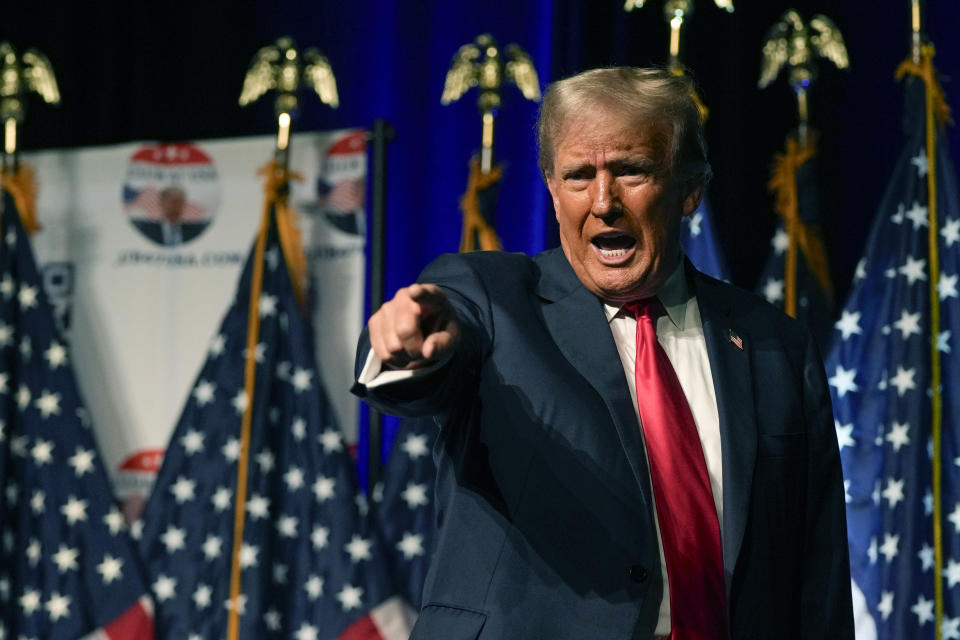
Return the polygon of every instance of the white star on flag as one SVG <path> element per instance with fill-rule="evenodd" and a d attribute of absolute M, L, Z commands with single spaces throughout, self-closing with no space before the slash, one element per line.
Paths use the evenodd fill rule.
<path fill-rule="evenodd" d="M 296 368 L 291 379 L 291 384 L 298 393 L 309 390 L 311 387 L 312 372 L 306 369 Z"/>
<path fill-rule="evenodd" d="M 258 558 L 259 550 L 255 545 L 244 544 L 241 546 L 240 557 L 240 564 L 242 568 L 248 568 L 258 566 Z"/>
<path fill-rule="evenodd" d="M 912 207 L 905 212 L 905 217 L 913 222 L 913 229 L 917 230 L 921 227 L 928 226 L 928 211 L 927 207 L 922 206 L 918 203 L 914 202 Z"/>
<path fill-rule="evenodd" d="M 196 430 L 189 430 L 179 441 L 188 455 L 192 455 L 200 452 L 204 450 L 204 434 Z"/>
<path fill-rule="evenodd" d="M 225 459 L 232 462 L 239 460 L 241 445 L 240 440 L 235 438 L 230 438 L 224 445 L 221 450 L 221 452 Z"/>
<path fill-rule="evenodd" d="M 769 303 L 776 303 L 784 299 L 784 282 L 778 279 L 770 278 L 765 284 L 763 290 L 763 294 Z"/>
<path fill-rule="evenodd" d="M 317 550 L 321 550 L 328 545 L 329 535 L 329 528 L 318 526 L 313 529 L 311 536 L 311 540 L 313 547 Z"/>
<path fill-rule="evenodd" d="M 855 334 L 861 334 L 862 332 L 859 322 L 862 314 L 858 311 L 852 312 L 844 310 L 840 319 L 835 324 L 835 328 L 841 331 L 842 339 L 846 340 L 851 336 Z"/>
<path fill-rule="evenodd" d="M 842 398 L 848 392 L 860 390 L 855 381 L 856 373 L 856 369 L 845 369 L 841 366 L 837 365 L 835 374 L 827 380 L 829 384 L 836 389 L 838 396 Z"/>
<path fill-rule="evenodd" d="M 52 450 L 53 452 L 54 445 L 51 441 L 43 440 L 38 438 L 34 446 L 31 450 L 31 455 L 38 466 L 50 463 L 53 459 Z"/>
<path fill-rule="evenodd" d="M 261 294 L 258 306 L 259 314 L 261 318 L 272 315 L 276 313 L 277 297 L 266 294 Z"/>
<path fill-rule="evenodd" d="M 290 467 L 283 477 L 285 483 L 290 491 L 295 491 L 303 487 L 304 483 L 304 475 L 302 470 L 296 467 Z"/>
<path fill-rule="evenodd" d="M 87 500 L 79 500 L 71 495 L 67 500 L 66 504 L 60 507 L 60 511 L 71 525 L 81 522 L 87 519 Z"/>
<path fill-rule="evenodd" d="M 269 510 L 270 500 L 259 494 L 253 494 L 247 502 L 247 511 L 251 518 L 256 519 L 266 519 L 269 515 Z"/>
<path fill-rule="evenodd" d="M 282 516 L 277 522 L 277 530 L 282 537 L 289 538 L 295 538 L 297 534 L 298 518 L 291 516 Z"/>
<path fill-rule="evenodd" d="M 404 452 L 414 460 L 429 453 L 427 445 L 427 439 L 425 435 L 415 434 L 409 434 L 400 447 Z"/>
<path fill-rule="evenodd" d="M 926 265 L 926 259 L 915 259 L 911 256 L 907 256 L 906 261 L 903 265 L 899 267 L 898 272 L 907 277 L 909 285 L 913 285 L 916 281 L 927 281 L 927 276 L 925 271 Z"/>
<path fill-rule="evenodd" d="M 77 561 L 79 554 L 77 549 L 61 544 L 57 552 L 52 557 L 54 564 L 56 564 L 60 573 L 64 573 L 70 570 L 76 570 L 78 567 Z"/>
<path fill-rule="evenodd" d="M 898 480 L 891 478 L 887 478 L 887 485 L 882 494 L 883 498 L 887 500 L 889 508 L 892 509 L 896 506 L 898 502 L 904 500 L 904 494 L 903 490 L 904 484 L 904 480 Z"/>
<path fill-rule="evenodd" d="M 340 601 L 342 608 L 346 611 L 355 608 L 360 608 L 362 601 L 363 589 L 349 584 L 346 584 L 336 596 L 337 600 Z"/>
<path fill-rule="evenodd" d="M 69 616 L 69 607 L 71 603 L 71 597 L 57 593 L 53 593 L 46 603 L 45 607 L 52 621 L 56 621 Z"/>
<path fill-rule="evenodd" d="M 335 480 L 332 478 L 321 476 L 314 482 L 312 489 L 318 501 L 323 502 L 330 499 L 334 496 Z"/>
<path fill-rule="evenodd" d="M 109 584 L 116 580 L 122 578 L 122 569 L 123 561 L 108 554 L 106 554 L 101 562 L 97 567 L 98 572 L 102 575 L 105 584 Z"/>
<path fill-rule="evenodd" d="M 170 493 L 174 496 L 177 503 L 181 505 L 189 501 L 194 499 L 195 485 L 195 481 L 180 475 L 174 484 L 170 488 Z"/>
<path fill-rule="evenodd" d="M 401 540 L 397 543 L 397 547 L 401 552 L 405 559 L 411 559 L 418 556 L 423 555 L 424 551 L 423 546 L 423 536 L 419 534 L 414 534 L 410 532 L 405 532 Z"/>
<path fill-rule="evenodd" d="M 44 389 L 39 398 L 35 401 L 35 405 L 40 412 L 42 417 L 46 419 L 53 415 L 60 415 L 60 409 L 59 403 L 61 398 L 60 394 Z"/>
<path fill-rule="evenodd" d="M 928 171 L 928 162 L 925 150 L 921 150 L 916 156 L 912 157 L 910 161 L 917 169 L 917 175 L 921 178 L 925 177 Z"/>
<path fill-rule="evenodd" d="M 898 395 L 903 396 L 906 391 L 914 389 L 915 385 L 914 379 L 915 369 L 905 370 L 902 366 L 897 366 L 897 374 L 889 380 L 889 384 L 897 388 Z"/>
<path fill-rule="evenodd" d="M 160 538 L 165 546 L 168 553 L 173 553 L 185 548 L 186 536 L 186 529 L 180 528 L 170 525 L 165 532 Z"/>
<path fill-rule="evenodd" d="M 354 534 L 350 541 L 346 544 L 344 548 L 350 556 L 352 562 L 356 563 L 362 560 L 367 560 L 371 559 L 371 541 L 356 534 Z"/>
<path fill-rule="evenodd" d="M 191 597 L 198 609 L 204 609 L 210 606 L 212 597 L 212 589 L 208 585 L 200 583 L 197 587 Z"/>
<path fill-rule="evenodd" d="M 851 447 L 855 446 L 855 441 L 852 436 L 852 432 L 854 427 L 853 423 L 843 425 L 836 421 L 835 422 L 835 427 L 837 435 L 839 449 L 842 450 L 846 447 Z"/>
<path fill-rule="evenodd" d="M 920 322 L 921 313 L 910 313 L 906 310 L 903 310 L 901 316 L 897 321 L 893 323 L 895 328 L 902 332 L 902 338 L 905 340 L 914 334 L 921 335 Z"/>
<path fill-rule="evenodd" d="M 340 432 L 334 429 L 328 428 L 318 437 L 319 441 L 323 448 L 325 453 L 329 453 L 342 450 L 343 446 L 342 441 L 342 436 Z"/>
<path fill-rule="evenodd" d="M 232 401 L 232 405 L 238 414 L 242 414 L 247 407 L 249 402 L 246 390 L 240 389 Z"/>
<path fill-rule="evenodd" d="M 900 537 L 899 535 L 884 534 L 884 541 L 879 550 L 884 557 L 887 563 L 889 563 L 897 556 Z"/>
<path fill-rule="evenodd" d="M 201 379 L 197 383 L 192 394 L 196 401 L 198 406 L 202 407 L 212 402 L 215 398 L 216 385 L 206 380 Z"/>
<path fill-rule="evenodd" d="M 84 449 L 81 447 L 77 447 L 76 452 L 68 459 L 68 463 L 72 466 L 77 477 L 81 477 L 85 474 L 93 471 L 94 465 L 94 451 Z"/>
<path fill-rule="evenodd" d="M 202 546 L 202 548 L 204 555 L 208 560 L 212 560 L 218 558 L 221 553 L 222 542 L 220 538 L 211 534 L 207 537 Z"/>
<path fill-rule="evenodd" d="M 960 241 L 960 218 L 955 219 L 951 218 L 947 218 L 944 223 L 940 231 L 940 233 L 944 238 L 947 248 L 951 247 L 956 242 Z"/>
<path fill-rule="evenodd" d="M 163 574 L 160 574 L 152 586 L 156 599 L 161 602 L 174 597 L 176 593 L 176 580 Z"/>
<path fill-rule="evenodd" d="M 427 505 L 429 501 L 427 497 L 427 486 L 413 482 L 409 482 L 401 495 L 402 499 L 407 503 L 408 508 L 413 509 L 419 506 Z"/>
<path fill-rule="evenodd" d="M 18 295 L 18 299 L 22 311 L 25 311 L 37 306 L 37 288 L 27 285 L 21 285 Z"/>
<path fill-rule="evenodd" d="M 319 577 L 315 575 L 311 575 L 308 579 L 304 586 L 311 600 L 315 600 L 321 596 L 323 592 L 323 580 Z"/>
<path fill-rule="evenodd" d="M 958 277 L 956 274 L 950 275 L 941 272 L 937 285 L 937 290 L 941 301 L 952 297 L 958 297 L 958 289 L 957 291 Z"/>
<path fill-rule="evenodd" d="M 50 346 L 45 352 L 45 357 L 49 364 L 51 369 L 55 369 L 66 364 L 67 360 L 67 353 L 65 348 L 57 342 L 51 342 Z"/>

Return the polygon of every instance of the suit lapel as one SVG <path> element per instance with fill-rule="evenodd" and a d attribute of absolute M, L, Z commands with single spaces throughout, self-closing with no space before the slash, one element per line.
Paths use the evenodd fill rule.
<path fill-rule="evenodd" d="M 560 250 L 554 250 L 540 255 L 541 278 L 537 292 L 543 302 L 542 308 L 544 320 L 556 344 L 570 364 L 590 383 L 603 400 L 614 422 L 620 442 L 648 510 L 652 505 L 646 459 L 634 410 L 616 346 L 600 301 L 581 284 Z"/>
<path fill-rule="evenodd" d="M 757 446 L 757 428 L 750 355 L 753 345 L 749 335 L 737 326 L 729 301 L 716 282 L 693 270 L 693 275 L 717 400 L 722 444 L 724 545 L 723 554 L 728 589 L 746 529 Z M 693 269 L 688 262 L 688 273 Z"/>

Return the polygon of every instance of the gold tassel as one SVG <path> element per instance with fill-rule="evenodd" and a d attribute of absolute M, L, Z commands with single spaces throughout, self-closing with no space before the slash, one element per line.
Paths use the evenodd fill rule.
<path fill-rule="evenodd" d="M 42 228 L 38 221 L 36 209 L 37 185 L 33 168 L 26 164 L 21 164 L 17 172 L 0 171 L 0 187 L 9 192 L 19 213 L 24 228 L 31 235 Z"/>
<path fill-rule="evenodd" d="M 306 258 L 303 247 L 302 235 L 297 214 L 289 204 L 288 191 L 290 181 L 304 182 L 301 174 L 284 169 L 273 160 L 258 171 L 258 175 L 266 176 L 263 189 L 265 198 L 264 211 L 268 211 L 272 205 L 276 214 L 278 233 L 285 260 L 292 280 L 295 293 L 302 308 L 305 304 L 305 299 L 308 275 Z"/>
<path fill-rule="evenodd" d="M 460 203 L 463 214 L 463 222 L 460 252 L 465 252 L 477 250 L 502 250 L 501 245 L 495 231 L 485 219 L 479 208 L 478 193 L 499 181 L 502 175 L 501 167 L 495 167 L 488 173 L 482 173 L 478 160 L 471 160 L 467 189 Z"/>
<path fill-rule="evenodd" d="M 833 286 L 830 278 L 826 251 L 821 238 L 806 225 L 799 217 L 799 198 L 796 182 L 796 173 L 803 164 L 815 155 L 815 143 L 812 138 L 802 149 L 795 139 L 787 139 L 785 153 L 775 155 L 774 166 L 768 187 L 775 195 L 775 210 L 785 222 L 789 240 L 787 251 L 785 274 L 785 311 L 794 318 L 796 314 L 796 248 L 802 252 L 811 272 L 829 299 L 833 300 Z"/>

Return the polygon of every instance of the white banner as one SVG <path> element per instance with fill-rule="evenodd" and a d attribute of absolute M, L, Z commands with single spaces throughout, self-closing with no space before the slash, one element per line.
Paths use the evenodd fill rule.
<path fill-rule="evenodd" d="M 25 154 L 35 169 L 39 186 L 38 215 L 43 227 L 33 240 L 50 296 L 70 340 L 72 362 L 118 496 L 136 503 L 145 496 L 210 341 L 233 298 L 239 274 L 253 241 L 263 203 L 262 178 L 256 171 L 272 156 L 273 137 L 261 137 L 171 144 L 135 143 L 118 146 Z M 348 391 L 353 375 L 353 351 L 363 320 L 366 148 L 364 131 L 339 131 L 319 134 L 298 134 L 292 146 L 291 168 L 304 178 L 292 186 L 291 201 L 298 212 L 311 274 L 309 293 L 320 367 L 329 396 L 350 443 L 356 441 L 357 403 Z"/>

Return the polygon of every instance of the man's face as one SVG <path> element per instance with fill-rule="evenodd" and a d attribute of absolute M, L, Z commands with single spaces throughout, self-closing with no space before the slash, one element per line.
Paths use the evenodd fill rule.
<path fill-rule="evenodd" d="M 182 190 L 174 189 L 162 191 L 160 195 L 160 204 L 163 217 L 170 223 L 177 223 L 181 218 L 186 201 L 185 195 Z"/>
<path fill-rule="evenodd" d="M 601 110 L 594 114 L 569 121 L 555 146 L 554 166 L 547 179 L 559 226 L 562 250 L 580 280 L 591 292 L 610 302 L 623 302 L 654 295 L 676 266 L 680 257 L 679 228 L 681 217 L 693 213 L 699 203 L 700 188 L 687 193 L 673 177 L 667 154 L 667 128 L 662 135 L 654 128 L 639 130 L 623 117 Z"/>

